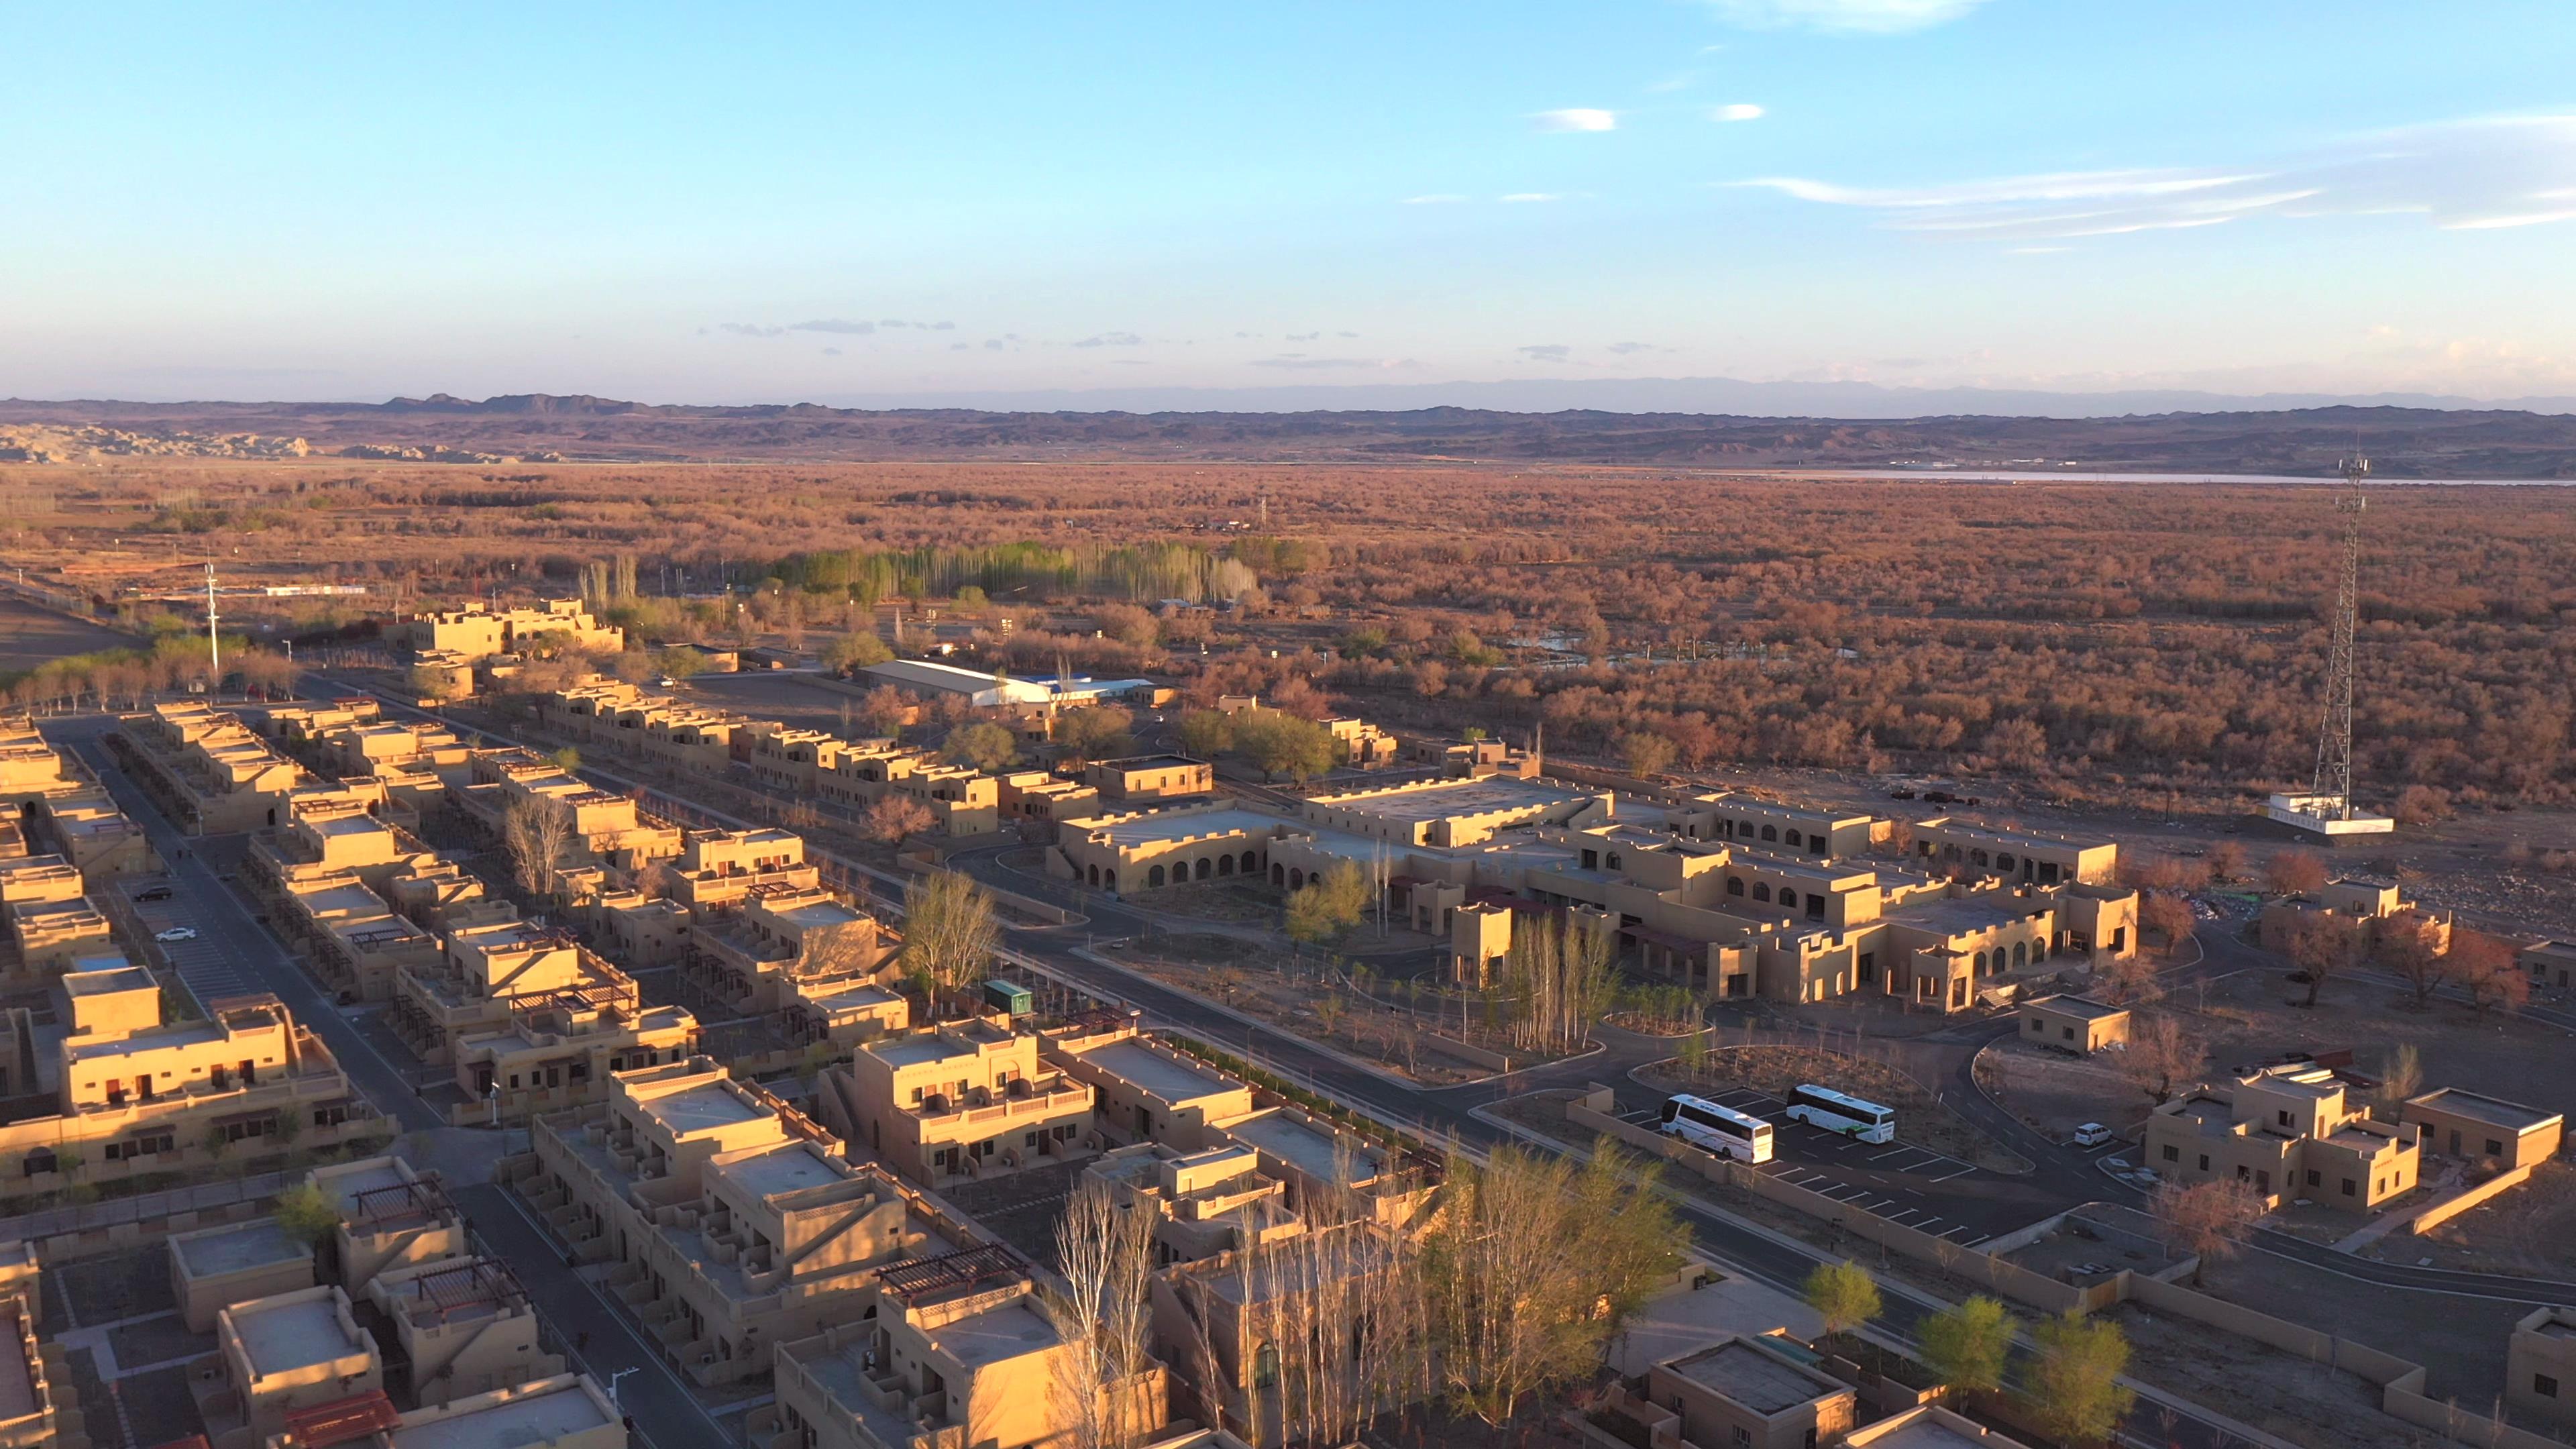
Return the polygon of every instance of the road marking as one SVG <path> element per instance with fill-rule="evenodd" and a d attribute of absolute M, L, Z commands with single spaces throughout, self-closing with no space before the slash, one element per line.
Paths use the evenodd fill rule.
<path fill-rule="evenodd" d="M 1968 1175 L 1978 1170 L 1972 1166 L 1963 1166 L 1958 1170 L 1929 1180 L 1936 1182 L 1944 1182 Z"/>
<path fill-rule="evenodd" d="M 1900 1146 L 1881 1153 L 1871 1159 L 1873 1161 L 1879 1161 L 1889 1157 L 1895 1156 L 1916 1150 L 1907 1146 Z"/>

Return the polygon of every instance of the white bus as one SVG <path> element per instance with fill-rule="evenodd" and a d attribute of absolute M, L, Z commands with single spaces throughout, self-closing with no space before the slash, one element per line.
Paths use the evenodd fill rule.
<path fill-rule="evenodd" d="M 1788 1118 L 1847 1135 L 1868 1143 L 1886 1143 L 1895 1137 L 1895 1114 L 1891 1109 L 1813 1084 L 1801 1084 L 1788 1095 L 1785 1114 Z"/>
<path fill-rule="evenodd" d="M 1773 1154 L 1773 1126 L 1761 1119 L 1693 1095 L 1678 1094 L 1670 1098 L 1661 1109 L 1661 1131 L 1702 1148 L 1736 1160 L 1756 1165 L 1770 1161 Z"/>

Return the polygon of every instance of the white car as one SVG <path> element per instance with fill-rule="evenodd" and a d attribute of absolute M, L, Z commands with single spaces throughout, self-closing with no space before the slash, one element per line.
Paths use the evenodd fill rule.
<path fill-rule="evenodd" d="M 159 942 L 167 943 L 182 942 L 197 939 L 198 932 L 192 927 L 174 927 L 156 933 L 154 939 Z"/>
<path fill-rule="evenodd" d="M 2089 1148 L 2105 1145 L 2113 1140 L 2113 1134 L 2106 1126 L 2097 1122 L 2088 1122 L 2075 1129 L 2072 1139 L 2074 1146 Z"/>
<path fill-rule="evenodd" d="M 664 676 L 655 679 L 655 687 L 667 689 L 677 687 L 678 682 L 674 677 Z"/>

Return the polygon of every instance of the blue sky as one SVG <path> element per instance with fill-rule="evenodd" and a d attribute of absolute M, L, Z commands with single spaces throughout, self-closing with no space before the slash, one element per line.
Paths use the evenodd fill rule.
<path fill-rule="evenodd" d="M 10 219 L 0 230 L 0 391 L 24 396 L 325 397 L 578 390 L 657 401 L 756 401 L 1034 389 L 1664 375 L 1996 386 L 2440 391 L 2490 397 L 2576 393 L 2576 7 L 2560 3 L 2114 3 L 2080 0 L 1593 0 L 1586 4 L 1380 4 L 661 6 L 59 7 L 13 11 L 13 71 L 0 100 Z"/>

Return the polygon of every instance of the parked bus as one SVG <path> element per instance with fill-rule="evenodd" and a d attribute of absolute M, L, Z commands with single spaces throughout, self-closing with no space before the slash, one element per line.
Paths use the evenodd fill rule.
<path fill-rule="evenodd" d="M 1891 1109 L 1817 1085 L 1801 1084 L 1788 1095 L 1785 1116 L 1870 1143 L 1885 1143 L 1895 1138 L 1895 1114 Z"/>
<path fill-rule="evenodd" d="M 1756 1166 L 1770 1160 L 1773 1154 L 1773 1126 L 1761 1119 L 1693 1095 L 1678 1094 L 1668 1099 L 1661 1109 L 1661 1131 L 1712 1152 Z"/>

